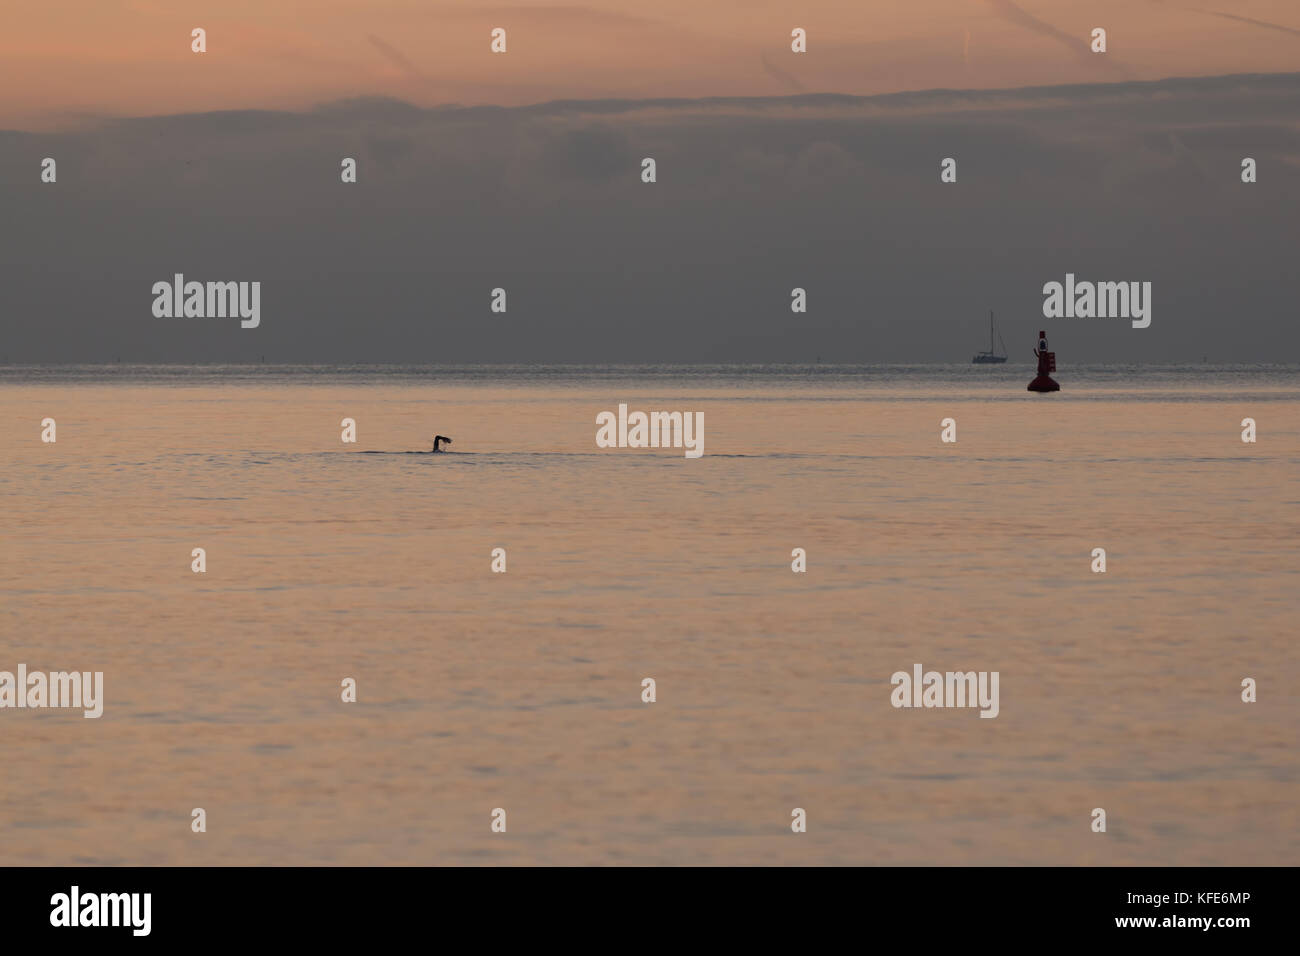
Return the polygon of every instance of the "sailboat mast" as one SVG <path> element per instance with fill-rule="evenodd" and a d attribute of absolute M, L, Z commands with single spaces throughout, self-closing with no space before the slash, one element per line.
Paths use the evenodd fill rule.
<path fill-rule="evenodd" d="M 990 309 L 990 353 L 994 353 L 994 340 L 993 317 L 993 311 Z"/>

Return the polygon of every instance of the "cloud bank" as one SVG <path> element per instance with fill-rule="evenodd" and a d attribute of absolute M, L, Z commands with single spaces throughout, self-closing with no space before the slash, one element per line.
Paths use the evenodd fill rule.
<path fill-rule="evenodd" d="M 1153 323 L 1138 333 L 1125 323 L 1079 320 L 1053 330 L 1052 345 L 1075 361 L 1298 360 L 1295 266 L 1300 189 L 1300 73 L 986 91 L 945 90 L 871 97 L 816 95 L 739 99 L 566 101 L 527 106 L 423 109 L 385 98 L 342 101 L 301 113 L 240 111 L 110 121 L 64 133 L 0 132 L 0 182 L 6 210 L 0 233 L 0 357 L 13 362 L 112 361 L 476 362 L 843 361 L 965 361 L 984 339 L 987 309 L 997 310 L 1012 353 L 1026 352 L 1041 322 L 1042 284 L 1065 277 L 1153 282 Z M 150 286 L 177 273 L 201 281 L 261 281 L 261 325 L 244 331 L 237 321 L 153 317 Z M 358 160 L 358 183 L 340 182 L 342 158 Z M 808 290 L 808 313 L 790 312 L 793 287 Z M 58 182 L 40 183 L 42 158 L 57 159 Z M 958 160 L 957 183 L 939 182 L 944 157 Z M 1258 162 L 1259 182 L 1240 182 L 1241 159 Z M 640 182 L 642 158 L 656 159 L 658 182 Z M 507 289 L 508 312 L 488 310 L 495 287 Z"/>

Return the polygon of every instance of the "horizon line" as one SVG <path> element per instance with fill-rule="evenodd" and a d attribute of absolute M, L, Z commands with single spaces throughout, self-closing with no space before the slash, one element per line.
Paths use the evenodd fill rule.
<path fill-rule="evenodd" d="M 976 364 L 969 361 L 869 361 L 847 362 L 814 361 L 780 362 L 768 361 L 730 362 L 690 361 L 629 362 L 606 361 L 574 362 L 479 362 L 422 363 L 370 361 L 336 362 L 238 361 L 179 362 L 174 361 L 14 362 L 0 359 L 0 369 L 58 369 L 131 367 L 136 368 L 289 368 L 312 369 L 348 368 L 412 369 L 517 368 L 616 368 L 639 369 L 670 368 L 840 368 L 874 367 L 965 366 Z M 1183 361 L 1151 362 L 1131 361 L 1071 363 L 1074 368 L 1142 367 L 1178 367 L 1208 365 L 1300 369 L 1300 362 L 1187 360 Z M 997 364 L 1034 365 L 1034 361 L 1026 359 Z"/>

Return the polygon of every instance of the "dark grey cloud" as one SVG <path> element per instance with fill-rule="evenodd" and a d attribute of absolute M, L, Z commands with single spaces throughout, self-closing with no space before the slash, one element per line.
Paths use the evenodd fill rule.
<path fill-rule="evenodd" d="M 557 102 L 521 108 L 418 108 L 386 98 L 351 100 L 300 113 L 241 111 L 109 121 L 64 133 L 0 132 L 0 356 L 13 361 L 330 361 L 781 361 L 823 356 L 856 361 L 964 360 L 981 343 L 988 308 L 997 309 L 1009 346 L 1041 327 L 1042 285 L 1072 271 L 1084 279 L 1153 281 L 1154 324 L 1140 333 L 1121 322 L 1076 320 L 1053 330 L 1053 345 L 1076 361 L 1244 360 L 1298 361 L 1295 221 L 1300 210 L 1300 74 L 982 91 L 932 91 L 873 97 L 818 95 L 740 99 Z M 151 286 L 176 272 L 197 280 L 261 280 L 262 326 L 250 331 L 226 320 L 153 318 Z M 40 160 L 58 159 L 59 183 L 39 183 Z M 790 289 L 808 289 L 809 313 L 789 312 Z M 341 158 L 358 159 L 359 183 L 339 182 Z M 939 183 L 940 159 L 958 159 L 958 183 Z M 1239 182 L 1243 156 L 1259 161 L 1259 183 Z M 490 290 L 508 291 L 507 314 L 489 312 Z M 659 182 L 641 183 L 640 162 L 655 157 Z"/>
<path fill-rule="evenodd" d="M 524 134 L 524 146 L 532 167 L 538 173 L 549 174 L 557 180 L 576 179 L 586 182 L 601 182 L 625 174 L 630 169 L 638 166 L 641 157 L 635 155 L 627 132 L 604 122 L 581 120 L 577 123 L 567 122 L 534 123 Z"/>

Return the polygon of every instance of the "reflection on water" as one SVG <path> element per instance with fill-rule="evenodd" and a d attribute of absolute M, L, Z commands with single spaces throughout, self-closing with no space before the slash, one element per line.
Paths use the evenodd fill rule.
<path fill-rule="evenodd" d="M 105 716 L 93 721 L 65 711 L 0 710 L 2 863 L 695 863 L 1294 864 L 1300 861 L 1296 620 L 1300 529 L 1300 373 L 1295 369 L 1063 370 L 1059 396 L 1027 395 L 1028 367 L 810 367 L 767 369 L 278 369 L 0 368 L 0 668 L 104 670 Z M 672 450 L 597 450 L 594 415 L 620 401 L 706 413 L 709 445 L 697 461 Z M 889 675 L 919 662 L 928 670 L 999 670 L 1002 712 L 891 709 Z M 432 434 L 453 435 L 458 452 L 425 454 Z M 207 809 L 209 833 L 189 833 L 190 809 Z M 1239 701 L 1244 676 L 1260 680 L 1259 703 Z M 508 809 L 509 833 L 488 831 L 493 807 Z M 58 420 L 58 444 L 39 442 L 41 418 Z M 808 833 L 789 833 L 791 808 L 808 810 Z M 1095 806 L 1108 809 L 1109 833 L 1089 832 Z M 1255 417 L 1260 441 L 1243 445 L 1239 422 Z M 791 574 L 791 549 L 807 549 L 808 573 Z M 641 678 L 657 679 L 658 702 L 641 704 Z M 357 445 L 340 443 L 342 418 L 357 420 Z M 944 417 L 957 419 L 958 443 L 939 443 Z M 342 678 L 357 679 L 358 703 L 340 702 Z M 1107 574 L 1089 571 L 1094 547 L 1107 548 Z M 508 573 L 490 573 L 495 547 L 508 550 Z M 206 574 L 189 571 L 194 547 L 207 550 Z"/>

